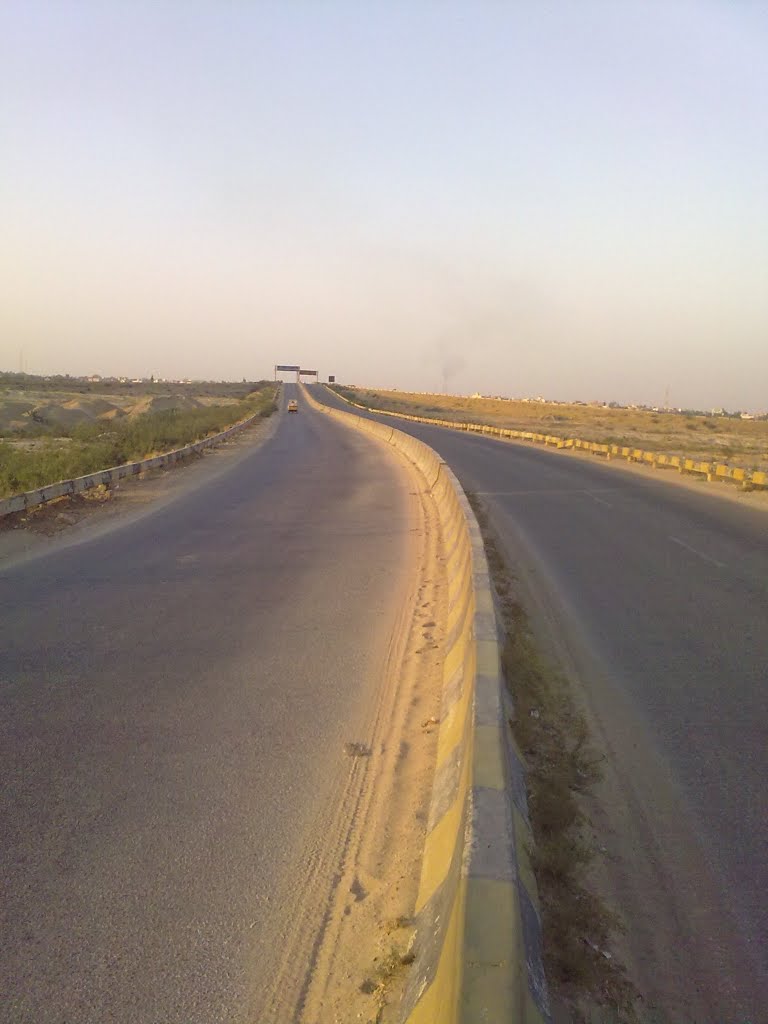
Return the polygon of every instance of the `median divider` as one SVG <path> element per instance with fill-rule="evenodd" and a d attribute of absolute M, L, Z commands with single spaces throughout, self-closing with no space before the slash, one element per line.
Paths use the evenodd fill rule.
<path fill-rule="evenodd" d="M 689 459 L 682 455 L 671 455 L 624 446 L 603 444 L 584 440 L 518 430 L 490 425 L 428 417 L 365 406 L 353 401 L 336 391 L 328 388 L 333 395 L 351 406 L 373 414 L 394 417 L 411 421 L 506 439 L 522 441 L 556 448 L 584 451 L 607 459 L 622 458 L 630 462 L 640 463 L 657 469 L 670 468 L 675 469 L 681 474 L 699 475 L 709 481 L 733 482 L 743 490 L 768 489 L 768 472 L 732 466 L 722 463 Z"/>
<path fill-rule="evenodd" d="M 75 478 L 58 482 L 0 500 L 0 518 L 10 514 L 26 510 L 61 497 L 74 495 L 102 485 L 111 486 L 120 480 L 154 469 L 172 465 L 194 454 L 198 454 L 221 443 L 261 419 L 261 412 L 240 421 L 223 431 L 178 449 L 142 460 L 132 462 Z"/>
<path fill-rule="evenodd" d="M 548 1024 L 550 1015 L 541 951 L 541 921 L 536 887 L 529 859 L 532 840 L 527 808 L 524 766 L 508 725 L 508 702 L 501 674 L 498 636 L 491 582 L 479 526 L 458 479 L 431 447 L 391 426 L 318 403 L 306 388 L 301 389 L 309 404 L 350 427 L 374 435 L 404 454 L 421 472 L 439 511 L 446 563 L 448 603 L 438 750 L 417 905 L 413 963 L 401 1004 L 400 1024 L 472 1024 L 476 1022 L 513 1021 L 517 1024 Z"/>

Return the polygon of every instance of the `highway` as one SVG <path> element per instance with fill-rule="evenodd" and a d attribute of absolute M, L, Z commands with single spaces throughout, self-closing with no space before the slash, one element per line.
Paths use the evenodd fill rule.
<path fill-rule="evenodd" d="M 386 417 L 378 418 L 431 444 L 456 472 L 464 487 L 480 495 L 527 594 L 535 620 L 550 636 L 552 650 L 576 682 L 607 763 L 601 804 L 592 817 L 605 853 L 601 882 L 629 923 L 624 952 L 663 1021 L 711 1023 L 768 1022 L 768 587 L 768 513 L 717 497 L 704 482 L 695 490 L 577 456 Z M 312 388 L 320 400 L 358 413 L 324 389 Z"/>
<path fill-rule="evenodd" d="M 6 1024 L 242 1024 L 294 1021 L 360 783 L 344 744 L 367 741 L 391 639 L 409 585 L 411 517 L 406 474 L 382 448 L 302 404 L 299 414 L 283 413 L 273 436 L 206 484 L 109 532 L 0 569 L 0 922 L 0 1016 Z M 283 403 L 297 392 L 285 385 Z"/>

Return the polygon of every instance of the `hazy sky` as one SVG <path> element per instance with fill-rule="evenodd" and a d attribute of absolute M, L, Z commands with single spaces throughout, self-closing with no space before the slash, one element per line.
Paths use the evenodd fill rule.
<path fill-rule="evenodd" d="M 350 382 L 407 388 L 643 402 L 758 409 L 768 408 L 768 4 L 760 1 L 540 0 L 239 2 L 223 0 L 49 2 L 3 0 L 0 4 L 0 368 L 32 371 L 230 378 L 271 376 L 275 361 L 298 362 Z"/>

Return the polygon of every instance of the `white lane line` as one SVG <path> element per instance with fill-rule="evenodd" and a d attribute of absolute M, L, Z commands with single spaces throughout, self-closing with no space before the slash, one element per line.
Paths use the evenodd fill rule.
<path fill-rule="evenodd" d="M 596 502 L 608 508 L 613 508 L 612 504 L 599 497 L 595 494 L 589 491 L 585 491 L 584 493 L 591 498 Z"/>
<path fill-rule="evenodd" d="M 609 507 L 613 507 L 610 503 L 598 497 L 594 492 L 581 489 L 516 489 L 518 490 L 495 491 L 478 491 L 474 492 L 478 497 L 515 496 L 536 496 L 540 495 L 544 496 L 583 495 L 587 495 L 591 497 L 596 501 L 606 505 Z M 611 493 L 613 489 L 606 489 L 604 493 Z"/>
<path fill-rule="evenodd" d="M 669 539 L 681 547 L 705 561 L 721 569 L 726 568 L 725 564 L 698 550 L 676 537 L 670 536 Z"/>

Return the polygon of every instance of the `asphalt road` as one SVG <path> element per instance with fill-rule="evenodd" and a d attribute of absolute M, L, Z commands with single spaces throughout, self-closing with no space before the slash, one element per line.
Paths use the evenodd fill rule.
<path fill-rule="evenodd" d="M 638 917 L 649 916 L 645 967 L 650 977 L 667 974 L 671 1002 L 678 995 L 681 1009 L 674 1019 L 724 1024 L 768 1021 L 768 526 L 768 513 L 715 497 L 705 483 L 695 491 L 579 457 L 384 417 L 385 421 L 426 441 L 446 459 L 465 487 L 483 495 L 496 531 L 532 577 L 557 629 L 575 638 L 569 653 L 584 651 L 581 671 L 616 760 L 625 763 L 624 784 L 629 817 L 647 813 L 649 834 L 636 839 L 647 846 L 636 860 L 658 860 L 644 893 L 638 893 Z M 314 389 L 320 399 L 350 409 L 323 389 Z M 664 947 L 663 918 L 676 933 Z"/>
<path fill-rule="evenodd" d="M 393 625 L 407 585 L 408 498 L 402 471 L 372 443 L 303 405 L 298 415 L 284 414 L 272 438 L 213 481 L 107 534 L 0 571 L 0 916 L 0 1018 L 9 1024 L 244 1024 L 262 1020 L 282 1024 L 311 964 L 308 957 L 285 965 L 285 926 L 301 918 L 309 950 L 332 885 L 353 761 L 343 753 L 347 741 L 364 741 Z M 269 995 L 278 1015 L 266 1017 L 266 993 L 279 968 L 283 992 Z"/>

